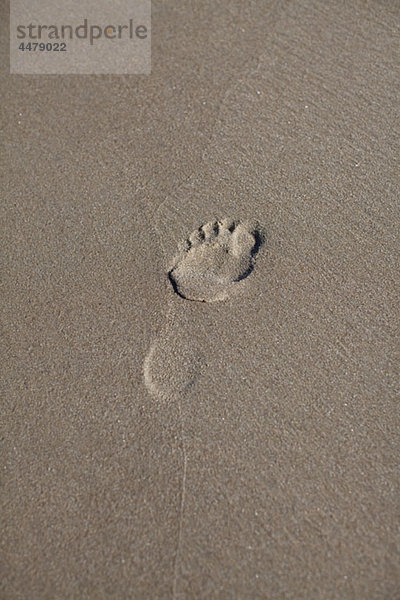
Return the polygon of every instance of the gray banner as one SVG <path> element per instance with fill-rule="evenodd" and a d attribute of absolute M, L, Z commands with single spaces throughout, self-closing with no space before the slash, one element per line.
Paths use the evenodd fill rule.
<path fill-rule="evenodd" d="M 28 74 L 149 74 L 151 70 L 151 0 L 115 0 L 111 3 L 107 0 L 67 0 L 62 3 L 54 3 L 54 0 L 37 0 L 34 4 L 29 0 L 10 0 L 10 73 Z"/>

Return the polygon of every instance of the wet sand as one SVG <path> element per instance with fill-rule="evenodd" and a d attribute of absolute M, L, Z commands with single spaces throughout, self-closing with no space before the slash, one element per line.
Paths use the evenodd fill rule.
<path fill-rule="evenodd" d="M 399 216 L 399 39 L 400 5 L 396 2 L 312 2 L 207 2 L 153 2 L 152 76 L 8 76 L 7 18 L 2 19 L 2 231 L 4 263 L 2 293 L 3 362 L 1 536 L 2 576 L 1 599 L 270 599 L 299 600 L 396 599 L 400 596 L 398 348 Z M 247 267 L 225 268 L 222 254 L 190 259 L 188 285 L 203 272 L 223 273 L 225 293 L 216 301 L 208 286 L 202 302 L 178 296 L 168 274 L 186 256 L 185 241 L 207 223 L 225 219 L 238 223 L 256 223 L 264 238 L 253 265 L 246 239 L 235 256 Z"/>

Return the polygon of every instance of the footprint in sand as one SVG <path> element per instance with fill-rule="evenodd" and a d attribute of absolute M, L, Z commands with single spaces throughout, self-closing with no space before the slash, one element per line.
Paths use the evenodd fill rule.
<path fill-rule="evenodd" d="M 258 229 L 246 223 L 236 222 L 230 219 L 224 219 L 207 223 L 191 234 L 187 241 L 184 249 L 174 262 L 174 266 L 169 270 L 169 278 L 176 293 L 184 299 L 206 302 L 212 302 L 225 300 L 239 289 L 239 285 L 253 270 L 255 257 L 261 244 L 262 239 Z"/>
<path fill-rule="evenodd" d="M 176 294 L 186 300 L 210 303 L 226 300 L 245 286 L 247 278 L 253 271 L 257 254 L 263 242 L 263 236 L 260 228 L 247 222 L 224 219 L 207 223 L 191 234 L 168 270 L 168 277 Z M 149 391 L 155 396 L 161 399 L 180 399 L 189 393 L 207 361 L 200 338 L 202 332 L 194 326 L 205 316 L 206 307 L 193 302 L 183 303 L 175 296 L 166 315 L 166 324 L 164 330 L 151 346 L 144 363 L 144 380 Z M 192 328 L 196 328 L 196 336 Z"/>

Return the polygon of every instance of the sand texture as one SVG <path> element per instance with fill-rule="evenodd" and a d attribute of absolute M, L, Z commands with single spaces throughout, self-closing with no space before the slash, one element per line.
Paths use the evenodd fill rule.
<path fill-rule="evenodd" d="M 14 600 L 399 600 L 400 592 L 399 250 L 400 164 L 400 4 L 397 0 L 177 1 L 153 1 L 151 76 L 9 76 L 7 10 L 2 8 L 2 152 L 2 345 L 0 599 Z"/>

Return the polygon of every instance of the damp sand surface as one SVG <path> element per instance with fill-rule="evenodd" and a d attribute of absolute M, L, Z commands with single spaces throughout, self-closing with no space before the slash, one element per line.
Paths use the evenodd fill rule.
<path fill-rule="evenodd" d="M 152 75 L 148 77 L 9 77 L 6 49 L 2 48 L 3 196 L 1 220 L 4 262 L 2 297 L 3 357 L 1 537 L 2 572 L 1 598 L 175 599 L 394 600 L 399 596 L 399 420 L 398 401 L 399 105 L 398 62 L 400 10 L 398 2 L 353 2 L 349 5 L 311 1 L 250 3 L 207 1 L 189 7 L 177 2 L 153 3 Z"/>

